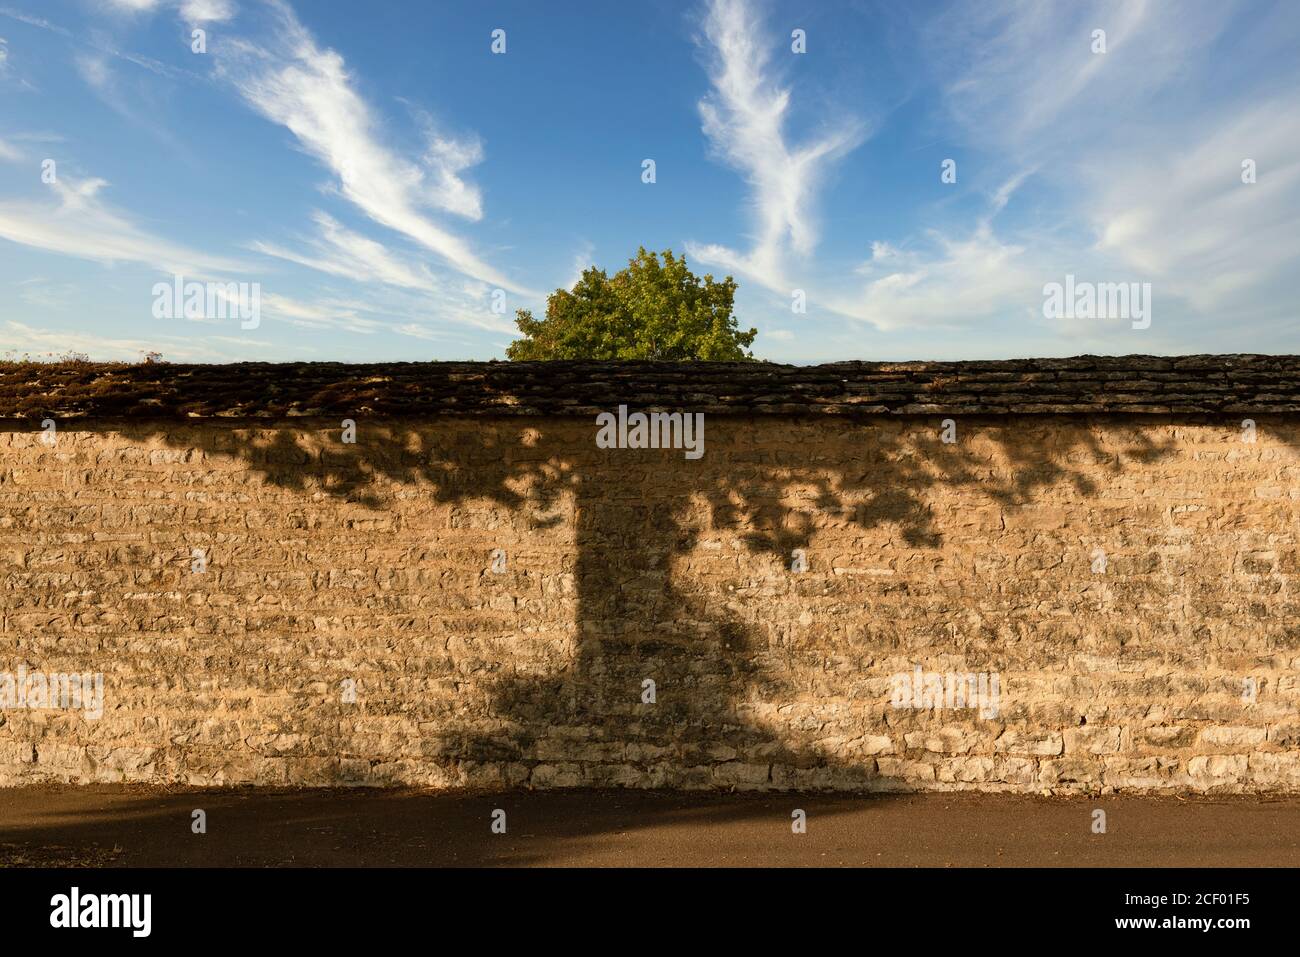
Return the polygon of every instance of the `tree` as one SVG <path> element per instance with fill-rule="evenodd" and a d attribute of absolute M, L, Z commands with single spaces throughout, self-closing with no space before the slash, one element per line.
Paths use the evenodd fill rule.
<path fill-rule="evenodd" d="M 518 309 L 516 323 L 523 335 L 506 349 L 510 360 L 600 359 L 682 361 L 687 360 L 730 361 L 754 359 L 747 349 L 754 342 L 758 330 L 740 331 L 732 309 L 736 283 L 730 276 L 718 282 L 709 274 L 700 279 L 687 268 L 686 260 L 665 249 L 661 256 L 642 247 L 626 268 L 610 278 L 603 269 L 587 268 L 571 290 L 558 289 L 548 297 L 545 319 L 536 320 L 530 310 Z"/>

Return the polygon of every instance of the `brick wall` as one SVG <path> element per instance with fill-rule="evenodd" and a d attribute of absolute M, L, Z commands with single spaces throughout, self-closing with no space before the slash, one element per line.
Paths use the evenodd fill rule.
<path fill-rule="evenodd" d="M 356 416 L 357 444 L 342 443 L 339 416 L 267 421 L 133 417 L 60 421 L 53 446 L 29 420 L 0 432 L 0 672 L 103 672 L 103 717 L 65 709 L 0 710 L 0 785 L 44 780 L 316 785 L 782 787 L 904 789 L 1281 791 L 1300 789 L 1300 636 L 1294 590 L 1300 573 L 1300 419 L 1257 414 L 1257 441 L 1246 443 L 1240 415 L 957 415 L 949 445 L 939 415 L 708 415 L 705 456 L 691 462 L 678 450 L 597 450 L 590 415 Z M 996 709 L 895 707 L 892 675 L 985 674 L 999 679 Z"/>

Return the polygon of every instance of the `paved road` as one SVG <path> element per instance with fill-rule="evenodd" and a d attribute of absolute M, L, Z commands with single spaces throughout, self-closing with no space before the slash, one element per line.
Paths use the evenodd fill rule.
<path fill-rule="evenodd" d="M 162 790 L 154 788 L 91 786 L 0 790 L 0 865 L 239 866 L 307 865 L 614 866 L 1300 866 L 1300 798 L 1047 798 L 1000 795 L 731 795 L 622 791 L 515 792 L 449 795 L 415 791 L 327 790 Z M 790 814 L 798 807 L 807 813 L 807 833 L 792 834 Z M 192 810 L 206 811 L 207 834 L 191 833 Z M 492 834 L 492 813 L 499 808 L 506 812 L 506 834 Z M 1106 834 L 1092 834 L 1093 809 L 1106 811 Z"/>

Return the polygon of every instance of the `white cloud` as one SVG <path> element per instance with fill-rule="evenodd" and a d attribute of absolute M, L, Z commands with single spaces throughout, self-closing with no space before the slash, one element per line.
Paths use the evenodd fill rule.
<path fill-rule="evenodd" d="M 406 236 L 437 255 L 455 270 L 496 286 L 532 294 L 483 261 L 465 240 L 434 222 L 424 211 L 433 208 L 471 217 L 478 211 L 478 195 L 458 174 L 482 155 L 478 147 L 443 139 L 431 142 L 425 168 L 401 157 L 381 142 L 378 122 L 356 90 L 342 57 L 333 50 L 321 49 L 286 4 L 272 0 L 279 32 L 266 43 L 228 42 L 214 49 L 218 70 L 260 114 L 288 128 L 307 151 L 337 175 L 340 193 L 376 222 Z"/>
<path fill-rule="evenodd" d="M 110 62 L 109 58 L 132 63 L 158 75 L 173 76 L 177 73 L 174 69 L 146 58 L 117 51 L 107 47 L 97 47 L 95 53 L 79 54 L 74 58 L 75 68 L 97 98 L 120 115 L 168 144 L 178 152 L 188 152 L 188 145 L 178 141 L 169 127 L 158 119 L 156 110 L 142 109 L 140 104 L 148 102 L 148 88 L 140 83 L 138 75 L 129 76 L 124 83 Z"/>
<path fill-rule="evenodd" d="M 478 188 L 461 178 L 460 173 L 482 161 L 484 154 L 481 142 L 477 139 L 460 140 L 442 136 L 430 130 L 428 147 L 424 156 L 425 167 L 430 173 L 426 194 L 432 205 L 474 221 L 480 220 L 483 216 L 481 195 Z"/>
<path fill-rule="evenodd" d="M 847 289 L 836 282 L 831 289 L 809 292 L 814 302 L 844 316 L 862 320 L 882 331 L 902 330 L 915 326 L 955 326 L 1026 313 L 1041 304 L 1041 285 L 1053 276 L 1047 263 L 1060 247 L 1050 235 L 1036 235 L 1019 243 L 999 239 L 993 223 L 1031 172 L 1019 170 L 987 196 L 987 206 L 974 225 L 965 231 L 931 229 L 904 249 L 880 240 L 872 241 L 869 258 L 852 270 L 866 280 L 865 287 Z"/>
<path fill-rule="evenodd" d="M 898 250 L 888 243 L 880 241 L 873 241 L 871 245 L 871 262 L 881 262 L 889 260 L 898 256 Z"/>
<path fill-rule="evenodd" d="M 11 162 L 20 162 L 24 158 L 22 152 L 15 147 L 4 140 L 0 139 L 0 160 Z"/>
<path fill-rule="evenodd" d="M 979 4 L 961 4 L 933 19 L 927 52 L 935 74 L 943 82 L 951 118 L 975 144 L 995 148 L 1016 147 L 1022 165 L 1030 152 L 1050 151 L 1059 156 L 1062 144 L 1089 144 L 1109 137 L 1127 120 L 1149 121 L 1153 97 L 1172 83 L 1182 83 L 1201 66 L 1215 62 L 1207 49 L 1236 15 L 1237 0 L 1211 4 L 1168 3 L 1163 0 L 1096 0 L 1084 3 L 1044 2 L 1040 0 L 992 0 Z M 1106 32 L 1106 53 L 1092 52 L 1092 32 L 1102 27 Z"/>
<path fill-rule="evenodd" d="M 447 334 L 413 323 L 406 323 L 395 327 L 393 331 L 408 337 L 431 341 L 446 340 Z"/>
<path fill-rule="evenodd" d="M 589 242 L 584 241 L 579 250 L 573 257 L 571 273 L 562 288 L 571 289 L 581 280 L 583 272 L 594 265 L 593 258 L 595 250 L 594 246 Z"/>
<path fill-rule="evenodd" d="M 1170 294 L 1180 296 L 1202 311 L 1232 304 L 1239 309 L 1252 288 L 1292 272 L 1300 257 L 1295 237 L 1300 236 L 1300 119 L 1290 99 L 1266 100 L 1182 139 L 1168 140 L 1164 162 L 1121 167 L 1122 156 L 1099 157 L 1085 169 L 1089 198 L 1086 212 L 1098 238 L 1097 250 L 1130 265 Z M 1242 162 L 1248 158 L 1256 161 L 1256 183 L 1242 183 Z M 1122 177 L 1106 171 L 1125 168 Z"/>
<path fill-rule="evenodd" d="M 709 71 L 713 89 L 699 104 L 704 131 L 720 157 L 743 174 L 751 187 L 755 224 L 754 247 L 747 253 L 714 244 L 688 243 L 688 251 L 698 259 L 749 277 L 774 290 L 788 291 L 792 284 L 786 272 L 789 253 L 803 257 L 811 253 L 819 239 L 813 217 L 818 186 L 830 163 L 858 145 L 866 134 L 859 121 L 841 119 L 812 142 L 792 148 L 784 132 L 791 92 L 780 85 L 770 66 L 770 52 L 775 44 L 760 25 L 753 6 L 743 0 L 710 0 L 704 23 L 704 36 L 711 48 Z"/>
<path fill-rule="evenodd" d="M 161 0 L 108 0 L 109 5 L 109 9 L 115 9 L 120 11 L 136 13 L 137 12 L 147 12 L 157 8 L 160 4 Z"/>
<path fill-rule="evenodd" d="M 200 23 L 212 21 L 227 21 L 234 17 L 238 6 L 231 0 L 108 0 L 107 6 L 100 9 L 110 12 L 133 14 L 153 12 L 164 7 L 178 7 L 180 16 L 188 23 Z"/>
<path fill-rule="evenodd" d="M 317 210 L 313 217 L 318 227 L 318 235 L 310 243 L 312 251 L 308 253 L 297 252 L 263 241 L 253 243 L 252 248 L 263 253 L 341 277 L 362 281 L 373 281 L 410 289 L 437 291 L 439 284 L 426 266 L 405 261 L 374 240 L 348 229 L 326 214 Z"/>
<path fill-rule="evenodd" d="M 76 286 L 70 283 L 53 281 L 44 277 L 37 276 L 18 282 L 18 299 L 47 313 L 64 311 L 70 306 L 77 292 Z"/>
<path fill-rule="evenodd" d="M 873 258 L 856 271 L 869 279 L 860 291 L 833 294 L 813 300 L 843 315 L 866 321 L 882 331 L 903 329 L 920 324 L 953 326 L 1001 315 L 1016 307 L 1023 313 L 1041 301 L 1042 270 L 1034 268 L 1026 258 L 1025 247 L 1000 241 L 987 224 L 981 224 L 972 234 L 959 238 L 932 231 L 925 251 L 907 254 L 895 251 Z"/>
<path fill-rule="evenodd" d="M 64 255 L 104 263 L 136 263 L 196 278 L 248 272 L 252 267 L 237 261 L 211 255 L 171 242 L 147 232 L 100 200 L 99 194 L 107 184 L 103 179 L 70 180 L 62 173 L 49 188 L 56 198 L 56 203 L 20 201 L 0 201 L 0 238 Z"/>
<path fill-rule="evenodd" d="M 105 86 L 110 77 L 102 65 L 93 61 L 111 57 L 131 63 L 158 75 L 173 78 L 186 77 L 198 80 L 197 74 L 177 68 L 148 57 L 115 48 L 112 44 L 107 42 L 103 33 L 95 30 L 89 38 L 78 38 L 73 32 L 62 26 L 45 19 L 18 12 L 5 7 L 0 7 L 0 15 L 42 30 L 52 32 L 94 51 L 94 56 L 80 55 L 74 61 L 86 59 L 88 69 L 82 70 L 82 63 L 76 63 L 80 72 L 95 86 L 94 79 L 101 79 L 100 86 Z M 124 5 L 95 7 L 96 11 L 119 12 L 130 11 L 131 7 Z M 36 88 L 29 82 L 22 79 L 22 86 L 32 90 Z"/>
<path fill-rule="evenodd" d="M 436 298 L 426 294 L 402 292 L 385 296 L 368 296 L 364 300 L 333 295 L 325 295 L 306 300 L 273 293 L 264 293 L 262 299 L 262 317 L 309 329 L 336 328 L 360 334 L 389 333 L 425 339 L 451 338 L 444 326 L 452 323 L 499 333 L 511 329 L 508 323 L 488 311 L 482 296 L 471 296 L 462 299 L 453 294 L 441 294 Z M 429 325 L 431 318 L 437 325 Z"/>
<path fill-rule="evenodd" d="M 45 19 L 22 12 L 13 10 L 7 7 L 0 7 L 0 15 L 8 18 L 37 28 L 54 32 L 66 37 L 71 35 L 70 31 Z"/>
<path fill-rule="evenodd" d="M 327 299 L 323 299 L 309 302 L 273 293 L 263 295 L 261 304 L 263 317 L 305 328 L 339 328 L 349 332 L 368 335 L 382 330 L 386 324 L 361 316 L 362 309 L 356 304 Z"/>
<path fill-rule="evenodd" d="M 260 241 L 249 245 L 258 252 L 351 281 L 375 284 L 364 301 L 326 298 L 309 305 L 299 302 L 288 308 L 286 297 L 275 297 L 283 307 L 280 316 L 297 324 L 332 325 L 352 331 L 371 332 L 385 329 L 406 334 L 417 326 L 435 332 L 422 324 L 431 319 L 440 324 L 455 323 L 500 332 L 514 329 L 508 318 L 490 312 L 491 287 L 479 281 L 435 275 L 427 266 L 400 258 L 378 242 L 344 227 L 326 213 L 315 213 L 318 235 L 309 241 L 310 251 L 303 252 Z M 374 321 L 358 318 L 362 313 L 376 317 Z M 406 317 L 406 322 L 392 321 Z"/>
<path fill-rule="evenodd" d="M 74 61 L 78 72 L 86 83 L 101 93 L 109 91 L 112 87 L 113 81 L 113 74 L 104 57 L 98 56 L 78 55 Z"/>
<path fill-rule="evenodd" d="M 1004 177 L 975 221 L 965 226 L 959 220 L 916 237 L 873 243 L 872 258 L 857 271 L 869 280 L 863 289 L 823 297 L 837 311 L 885 329 L 968 325 L 1027 316 L 1041 329 L 1070 340 L 1096 331 L 1041 319 L 1042 285 L 1073 273 L 1081 280 L 1153 283 L 1157 330 L 1135 348 L 1150 348 L 1156 335 L 1170 335 L 1162 344 L 1177 350 L 1194 313 L 1229 308 L 1235 319 L 1280 315 L 1279 282 L 1300 260 L 1294 237 L 1300 233 L 1300 118 L 1290 106 L 1298 90 L 1294 67 L 1275 74 L 1265 97 L 1256 82 L 1225 83 L 1223 64 L 1269 58 L 1260 43 L 1295 44 L 1300 19 L 1275 11 L 1253 28 L 1226 35 L 1224 29 L 1243 13 L 1239 4 L 1174 4 L 1153 0 L 1116 0 L 1087 4 L 1008 1 L 958 5 L 936 20 L 921 57 L 944 90 L 953 144 L 979 150 L 984 156 L 972 177 Z M 994 221 L 1030 177 L 1041 189 L 1033 214 L 994 229 Z M 1269 175 L 1251 186 L 1240 182 L 1240 161 L 1252 156 Z M 1092 53 L 1092 31 L 1106 29 L 1107 53 Z"/>
<path fill-rule="evenodd" d="M 237 6 L 230 0 L 183 0 L 180 9 L 180 13 L 183 19 L 190 23 L 221 22 L 230 20 L 236 15 Z"/>

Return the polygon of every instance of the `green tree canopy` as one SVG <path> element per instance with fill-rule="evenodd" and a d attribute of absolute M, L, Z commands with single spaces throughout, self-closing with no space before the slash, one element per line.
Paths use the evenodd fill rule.
<path fill-rule="evenodd" d="M 509 360 L 601 359 L 630 360 L 753 360 L 748 350 L 758 333 L 754 328 L 742 333 L 732 310 L 736 283 L 730 276 L 719 282 L 709 274 L 700 279 L 687 268 L 686 260 L 665 249 L 661 256 L 642 247 L 626 268 L 611 277 L 595 267 L 588 268 L 571 290 L 558 289 L 548 297 L 545 319 L 535 320 L 530 310 L 518 310 L 516 322 L 523 336 L 506 348 Z"/>

